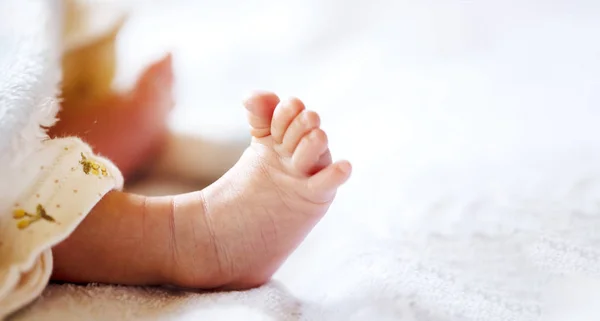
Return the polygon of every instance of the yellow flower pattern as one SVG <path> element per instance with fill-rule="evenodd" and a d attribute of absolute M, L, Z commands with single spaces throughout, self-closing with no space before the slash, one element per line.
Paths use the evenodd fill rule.
<path fill-rule="evenodd" d="M 91 174 L 100 177 L 100 178 L 104 176 L 104 177 L 108 176 L 108 172 L 105 166 L 87 158 L 83 153 L 81 153 L 81 157 L 82 159 L 78 162 L 82 165 L 83 171 L 87 175 Z"/>
<path fill-rule="evenodd" d="M 36 208 L 35 214 L 28 213 L 24 209 L 18 208 L 13 211 L 13 218 L 20 221 L 17 222 L 17 227 L 20 229 L 24 229 L 30 226 L 31 224 L 40 220 L 43 220 L 54 223 L 56 221 L 52 216 L 48 215 L 44 207 L 39 203 Z"/>
<path fill-rule="evenodd" d="M 52 216 L 48 215 L 46 210 L 42 204 L 38 204 L 35 213 L 30 213 L 21 208 L 18 208 L 13 211 L 13 219 L 18 220 L 17 224 L 17 228 L 21 229 L 25 229 L 35 222 L 42 220 L 53 223 L 57 222 Z M 85 175 L 93 175 L 100 178 L 108 176 L 107 168 L 103 165 L 86 157 L 83 152 L 81 155 L 81 159 L 79 162 Z"/>

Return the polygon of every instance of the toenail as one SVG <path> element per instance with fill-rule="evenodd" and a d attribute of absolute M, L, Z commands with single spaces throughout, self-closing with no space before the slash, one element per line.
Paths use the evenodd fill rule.
<path fill-rule="evenodd" d="M 303 123 L 307 126 L 316 127 L 318 127 L 320 122 L 320 118 L 319 118 L 318 114 L 317 114 L 313 112 L 304 112 L 301 119 Z"/>
<path fill-rule="evenodd" d="M 297 98 L 295 97 L 288 97 L 284 102 L 284 106 L 292 107 L 294 109 L 298 111 L 304 110 L 304 106 L 302 102 Z"/>
<path fill-rule="evenodd" d="M 310 125 L 310 115 L 307 114 L 309 113 L 302 113 L 300 117 L 300 120 L 302 124 L 307 126 Z"/>
<path fill-rule="evenodd" d="M 322 143 L 326 143 L 327 142 L 327 138 L 326 133 L 319 129 L 314 129 L 310 134 L 310 138 L 315 141 Z"/>
<path fill-rule="evenodd" d="M 274 96 L 274 94 L 268 91 L 262 90 L 254 90 L 246 93 L 243 96 L 242 102 L 245 104 L 251 104 L 254 100 L 254 99 L 259 97 L 268 95 L 273 94 Z"/>
<path fill-rule="evenodd" d="M 350 163 L 346 162 L 345 162 L 338 164 L 338 169 L 342 172 L 346 174 L 350 172 L 351 172 L 352 168 Z"/>
<path fill-rule="evenodd" d="M 246 93 L 243 97 L 242 102 L 244 105 L 249 105 L 251 104 L 253 99 L 255 96 L 256 95 L 252 92 L 248 92 L 250 93 Z"/>
<path fill-rule="evenodd" d="M 283 105 L 286 106 L 292 106 L 294 105 L 293 100 L 293 98 L 287 98 L 283 101 Z"/>

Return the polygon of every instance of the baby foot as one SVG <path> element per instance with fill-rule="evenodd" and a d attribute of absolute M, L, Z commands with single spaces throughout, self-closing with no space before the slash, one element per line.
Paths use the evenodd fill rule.
<path fill-rule="evenodd" d="M 200 193 L 203 207 L 203 215 L 198 215 L 197 205 L 198 194 L 188 194 L 175 199 L 174 209 L 174 244 L 177 244 L 170 277 L 177 285 L 189 287 L 204 287 L 209 284 L 231 288 L 243 288 L 256 286 L 267 282 L 279 267 L 324 215 L 334 199 L 337 189 L 350 177 L 351 165 L 346 161 L 332 163 L 326 134 L 321 128 L 318 113 L 306 110 L 302 102 L 296 98 L 280 102 L 278 97 L 270 93 L 257 93 L 245 101 L 252 137 L 252 143 L 235 166 L 220 179 Z M 194 253 L 206 252 L 207 247 L 211 247 L 211 257 L 196 257 Z M 176 218 L 189 215 L 192 221 Z M 189 237 L 195 238 L 193 242 L 189 242 Z"/>
<path fill-rule="evenodd" d="M 166 284 L 203 289 L 216 288 L 240 289 L 261 285 L 267 281 L 327 211 L 339 186 L 349 178 L 352 166 L 346 161 L 332 163 L 326 135 L 321 129 L 318 114 L 305 110 L 303 103 L 296 99 L 280 102 L 277 95 L 259 92 L 245 101 L 252 135 L 252 142 L 240 159 L 224 176 L 202 191 L 173 196 L 147 197 L 115 191 L 107 194 L 94 208 L 68 239 L 53 248 L 54 264 L 53 279 L 72 282 L 93 282 L 141 285 L 150 284 Z"/>

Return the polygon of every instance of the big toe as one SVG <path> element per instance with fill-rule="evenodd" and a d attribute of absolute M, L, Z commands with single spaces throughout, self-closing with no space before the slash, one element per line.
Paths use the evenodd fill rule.
<path fill-rule="evenodd" d="M 257 91 L 248 96 L 243 103 L 248 112 L 248 121 L 250 125 L 252 137 L 260 138 L 271 135 L 271 123 L 274 111 L 280 100 L 274 93 L 268 92 Z"/>

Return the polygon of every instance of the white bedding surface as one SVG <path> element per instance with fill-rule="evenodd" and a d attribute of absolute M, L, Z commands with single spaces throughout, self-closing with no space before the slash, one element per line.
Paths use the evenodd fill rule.
<path fill-rule="evenodd" d="M 211 137 L 244 139 L 245 124 L 239 98 L 249 89 L 262 88 L 303 98 L 309 107 L 321 112 L 335 157 L 350 159 L 356 168 L 352 180 L 343 188 L 328 215 L 275 277 L 273 284 L 249 292 L 208 294 L 128 287 L 51 285 L 41 299 L 12 320 L 505 320 L 589 320 L 571 314 L 550 316 L 544 305 L 556 293 L 565 295 L 556 302 L 565 304 L 570 292 L 554 288 L 582 279 L 589 285 L 600 273 L 600 44 L 600 3 L 592 0 L 520 1 L 492 0 L 480 1 L 310 0 L 289 2 L 226 0 L 216 7 L 207 1 L 181 1 L 149 10 L 134 21 L 121 41 L 125 66 L 135 69 L 139 61 L 128 56 L 127 49 L 146 50 L 149 57 L 157 53 L 151 41 L 174 48 L 179 81 L 178 108 L 172 120 L 175 130 Z M 153 30 L 154 38 L 132 39 L 139 30 Z"/>

